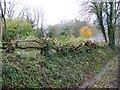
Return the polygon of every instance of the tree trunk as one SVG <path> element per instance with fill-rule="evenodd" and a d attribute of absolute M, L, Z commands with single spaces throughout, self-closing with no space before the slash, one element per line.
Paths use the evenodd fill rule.
<path fill-rule="evenodd" d="M 3 31 L 2 31 L 2 42 L 7 42 L 7 35 L 6 35 L 6 19 L 5 19 L 5 14 L 6 14 L 6 1 L 4 0 L 4 7 L 2 7 L 2 4 L 1 4 L 2 2 L 0 2 L 1 19 L 2 19 L 2 25 L 4 25 L 4 26 L 2 26 Z M 4 43 L 2 43 L 3 47 L 6 45 Z M 5 27 L 3 28 L 3 27 Z M 4 8 L 4 9 L 3 9 Z"/>
<path fill-rule="evenodd" d="M 105 29 L 103 23 L 101 23 L 101 28 L 104 38 L 106 43 L 108 43 L 107 37 L 105 31 Z M 101 22 L 103 22 L 102 20 Z"/>
<path fill-rule="evenodd" d="M 107 37 L 105 32 L 105 28 L 103 22 L 103 15 L 102 17 L 103 11 L 101 10 L 103 10 L 102 6 L 103 8 L 103 2 L 101 2 L 98 8 L 97 3 L 93 2 L 93 3 L 95 6 L 96 13 L 100 27 L 103 35 L 106 43 L 108 42 Z"/>
<path fill-rule="evenodd" d="M 109 27 L 108 34 L 109 36 L 108 35 L 109 39 L 109 44 L 110 48 L 114 49 L 115 45 L 115 32 L 113 24 L 113 2 L 109 2 L 110 6 L 110 12 L 109 19 L 110 23 L 109 21 Z"/>
<path fill-rule="evenodd" d="M 115 45 L 115 31 L 113 30 L 111 30 L 109 31 L 108 32 L 109 43 L 109 47 L 113 49 L 114 49 Z"/>
<path fill-rule="evenodd" d="M 7 38 L 6 29 L 6 21 L 5 17 L 3 17 L 4 29 L 3 27 L 2 38 L 2 42 L 7 42 Z M 3 47 L 7 45 L 8 44 L 2 43 Z"/>

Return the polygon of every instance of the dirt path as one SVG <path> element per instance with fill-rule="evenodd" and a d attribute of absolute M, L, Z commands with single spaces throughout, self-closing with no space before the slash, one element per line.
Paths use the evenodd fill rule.
<path fill-rule="evenodd" d="M 99 80 L 91 87 L 94 88 L 118 88 L 118 62 L 118 58 L 116 58 L 117 60 L 115 60 L 113 64 L 109 67 L 108 71 L 99 79 L 101 80 Z"/>
<path fill-rule="evenodd" d="M 108 61 L 104 67 L 102 67 L 98 74 L 97 74 L 91 79 L 87 81 L 81 86 L 78 88 L 118 88 L 118 60 L 119 62 L 118 58 L 120 58 L 120 54 L 119 54 L 114 57 L 109 61 Z"/>

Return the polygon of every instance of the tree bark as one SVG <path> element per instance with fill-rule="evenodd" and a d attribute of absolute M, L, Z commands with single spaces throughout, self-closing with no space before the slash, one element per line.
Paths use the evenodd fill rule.
<path fill-rule="evenodd" d="M 109 40 L 109 46 L 113 49 L 115 46 L 115 31 L 113 27 L 114 27 L 113 24 L 113 2 L 109 2 L 110 6 L 110 13 L 109 17 L 110 21 L 109 24 L 110 22 L 109 27 L 110 30 L 108 30 Z"/>
<path fill-rule="evenodd" d="M 102 9 L 103 5 L 103 2 L 100 2 L 99 7 L 98 7 L 96 2 L 92 2 L 93 4 L 94 6 L 95 4 L 95 9 L 96 13 L 99 23 L 102 33 L 104 37 L 106 43 L 108 43 L 107 36 L 106 35 L 104 26 L 103 21 L 103 15 L 102 17 L 103 11 L 102 13 L 103 7 Z"/>

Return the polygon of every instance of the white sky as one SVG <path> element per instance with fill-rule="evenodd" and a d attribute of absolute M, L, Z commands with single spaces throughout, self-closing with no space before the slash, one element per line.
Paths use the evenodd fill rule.
<path fill-rule="evenodd" d="M 32 8 L 38 7 L 42 7 L 43 11 L 44 9 L 45 15 L 45 24 L 54 24 L 58 23 L 62 20 L 69 19 L 73 19 L 77 17 L 79 13 L 78 14 L 79 8 L 77 1 L 78 0 L 20 0 L 18 1 L 22 2 L 23 7 L 24 5 Z M 84 0 L 80 0 L 82 1 Z"/>

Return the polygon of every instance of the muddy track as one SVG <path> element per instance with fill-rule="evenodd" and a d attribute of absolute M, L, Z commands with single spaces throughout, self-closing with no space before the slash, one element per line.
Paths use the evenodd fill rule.
<path fill-rule="evenodd" d="M 107 62 L 107 64 L 103 67 L 101 69 L 98 74 L 95 75 L 92 79 L 85 81 L 85 83 L 78 88 L 93 88 L 94 84 L 99 80 L 100 80 L 103 75 L 111 68 L 112 68 L 115 62 L 118 62 L 118 57 L 120 57 L 120 54 L 117 55 Z"/>

